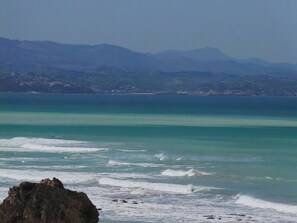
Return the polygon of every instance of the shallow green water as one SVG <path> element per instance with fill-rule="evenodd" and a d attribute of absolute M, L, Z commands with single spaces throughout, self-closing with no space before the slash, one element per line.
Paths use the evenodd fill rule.
<path fill-rule="evenodd" d="M 297 98 L 277 97 L 204 97 L 182 96 L 126 95 L 43 95 L 21 94 L 0 94 L 0 188 L 1 199 L 5 196 L 5 188 L 24 180 L 37 180 L 41 177 L 59 176 L 69 187 L 85 191 L 96 204 L 103 207 L 102 218 L 106 222 L 110 220 L 119 221 L 124 218 L 128 221 L 179 222 L 199 222 L 207 212 L 222 216 L 222 222 L 227 222 L 237 217 L 233 213 L 245 213 L 258 222 L 295 221 L 297 216 Z M 127 199 L 131 200 L 126 206 L 112 199 Z M 133 200 L 140 204 L 133 206 Z M 188 208 L 183 210 L 178 204 Z"/>

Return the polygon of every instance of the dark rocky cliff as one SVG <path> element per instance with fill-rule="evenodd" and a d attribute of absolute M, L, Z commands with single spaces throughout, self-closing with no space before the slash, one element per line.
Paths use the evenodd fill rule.
<path fill-rule="evenodd" d="M 1 223 L 96 223 L 99 221 L 98 216 L 98 212 L 95 206 L 90 201 L 85 193 L 73 191 L 64 188 L 63 184 L 58 179 L 54 178 L 52 180 L 48 179 L 44 179 L 39 183 L 24 182 L 17 186 L 10 188 L 8 197 L 3 202 L 0 206 L 0 215 Z"/>

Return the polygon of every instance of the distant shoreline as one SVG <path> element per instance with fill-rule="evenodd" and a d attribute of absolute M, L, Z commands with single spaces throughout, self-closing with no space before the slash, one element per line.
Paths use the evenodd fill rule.
<path fill-rule="evenodd" d="M 50 92 L 14 92 L 9 91 L 5 92 L 0 92 L 0 95 L 7 94 L 11 94 L 38 95 L 96 95 L 105 96 L 103 95 L 110 96 L 119 96 L 124 95 L 131 96 L 135 95 L 136 96 L 182 96 L 203 97 L 280 97 L 278 98 L 287 97 L 293 98 L 297 97 L 297 95 L 249 95 L 223 94 L 189 94 L 169 93 L 70 93 Z"/>

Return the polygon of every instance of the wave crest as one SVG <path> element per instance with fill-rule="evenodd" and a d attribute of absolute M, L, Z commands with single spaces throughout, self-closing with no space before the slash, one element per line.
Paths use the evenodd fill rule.
<path fill-rule="evenodd" d="M 121 180 L 104 177 L 98 180 L 99 185 L 105 185 L 121 187 L 128 188 L 138 188 L 157 191 L 172 193 L 183 194 L 188 194 L 196 192 L 202 190 L 206 190 L 211 188 L 205 187 L 196 187 L 190 184 L 188 185 L 173 184 L 163 183 L 155 183 L 151 182 L 139 181 Z"/>
<path fill-rule="evenodd" d="M 146 163 L 133 163 L 121 162 L 113 160 L 109 160 L 107 164 L 109 166 L 133 166 L 148 167 L 157 167 L 162 166 L 162 164 Z"/>
<path fill-rule="evenodd" d="M 0 139 L 0 151 L 5 151 L 28 152 L 37 152 L 58 153 L 62 153 L 66 152 L 75 153 L 89 153 L 108 150 L 107 148 L 96 148 L 90 147 L 88 142 L 69 140 L 54 139 L 38 138 L 15 137 L 10 139 Z"/>
<path fill-rule="evenodd" d="M 236 196 L 236 200 L 235 203 L 240 204 L 254 208 L 272 209 L 277 211 L 286 213 L 297 214 L 297 206 L 285 204 L 277 203 L 272 202 L 259 199 L 250 196 L 244 195 L 240 195 L 240 194 Z"/>
<path fill-rule="evenodd" d="M 186 170 L 188 171 L 178 170 L 167 169 L 163 171 L 162 170 L 161 175 L 165 176 L 176 177 L 184 177 L 203 176 L 212 175 L 212 173 L 202 172 L 198 171 L 194 169 Z"/>

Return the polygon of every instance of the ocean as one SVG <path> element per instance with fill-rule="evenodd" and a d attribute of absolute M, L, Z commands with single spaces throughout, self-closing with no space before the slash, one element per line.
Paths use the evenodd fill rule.
<path fill-rule="evenodd" d="M 100 211 L 100 222 L 169 222 L 297 222 L 297 97 L 212 97 L 156 95 L 66 95 L 44 94 L 23 94 L 1 93 L 0 98 L 0 201 L 7 196 L 8 188 L 25 181 L 37 182 L 44 178 L 58 177 L 68 189 L 85 192 Z"/>

